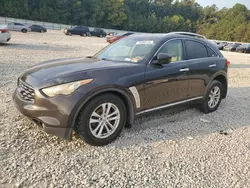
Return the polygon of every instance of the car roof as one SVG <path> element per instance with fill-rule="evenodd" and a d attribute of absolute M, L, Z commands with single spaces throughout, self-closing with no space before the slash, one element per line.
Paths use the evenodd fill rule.
<path fill-rule="evenodd" d="M 213 43 L 206 39 L 203 39 L 191 36 L 175 33 L 136 33 L 130 36 L 133 37 L 144 37 L 161 38 L 163 40 L 165 40 L 175 38 L 187 39 L 191 39 L 194 40 L 192 39 L 205 43 L 203 42 L 207 43 L 211 43 L 213 44 Z"/>
<path fill-rule="evenodd" d="M 174 39 L 187 39 L 194 40 L 196 41 L 204 44 L 207 45 L 215 51 L 220 54 L 220 53 L 217 46 L 213 43 L 207 39 L 194 37 L 195 36 L 189 36 L 185 34 L 175 33 L 135 33 L 135 34 L 128 36 L 131 37 L 148 38 L 153 38 L 157 39 L 162 42 L 167 40 Z"/>

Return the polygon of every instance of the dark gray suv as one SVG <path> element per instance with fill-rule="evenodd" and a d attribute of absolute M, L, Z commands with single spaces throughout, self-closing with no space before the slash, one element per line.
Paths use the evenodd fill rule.
<path fill-rule="evenodd" d="M 222 99 L 226 98 L 228 88 L 227 73 L 230 62 L 226 60 L 216 46 L 207 40 L 181 33 L 173 33 L 169 34 L 135 34 L 122 39 L 106 47 L 92 57 L 88 57 L 69 59 L 62 59 L 39 63 L 25 71 L 18 79 L 17 88 L 12 96 L 16 106 L 22 114 L 26 116 L 47 132 L 71 141 L 73 130 L 84 140 L 91 145 L 106 145 L 118 137 L 125 126 L 130 127 L 133 123 L 136 116 L 150 112 L 182 104 L 196 103 L 205 114 L 216 111 Z"/>

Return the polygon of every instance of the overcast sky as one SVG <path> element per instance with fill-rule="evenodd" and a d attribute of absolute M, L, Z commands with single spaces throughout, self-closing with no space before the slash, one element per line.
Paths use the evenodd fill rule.
<path fill-rule="evenodd" d="M 249 8 L 247 9 L 250 9 L 250 0 L 196 0 L 200 5 L 205 6 L 214 4 L 218 5 L 216 6 L 220 8 L 226 7 L 229 8 L 233 7 L 236 3 L 240 3 L 245 5 Z"/>

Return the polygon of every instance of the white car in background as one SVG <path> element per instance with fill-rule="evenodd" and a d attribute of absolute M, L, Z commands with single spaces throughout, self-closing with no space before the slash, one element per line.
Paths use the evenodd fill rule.
<path fill-rule="evenodd" d="M 11 39 L 11 35 L 9 31 L 8 30 L 7 26 L 5 25 L 0 25 L 0 43 L 7 42 Z"/>
<path fill-rule="evenodd" d="M 21 31 L 22 33 L 26 33 L 31 31 L 31 28 L 28 26 L 24 24 L 20 23 L 11 22 L 10 24 L 9 22 L 7 26 L 8 30 L 13 31 Z"/>

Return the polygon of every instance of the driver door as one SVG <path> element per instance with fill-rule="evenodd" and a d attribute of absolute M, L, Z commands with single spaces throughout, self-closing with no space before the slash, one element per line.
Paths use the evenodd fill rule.
<path fill-rule="evenodd" d="M 187 99 L 188 94 L 189 81 L 188 70 L 189 72 L 188 66 L 188 62 L 184 61 L 183 40 L 176 39 L 167 42 L 161 47 L 156 55 L 156 57 L 158 53 L 166 53 L 172 57 L 170 63 L 158 65 L 152 62 L 147 66 L 146 74 L 145 93 L 145 97 L 144 104 L 145 110 L 159 107 L 165 105 L 173 103 L 180 102 Z"/>

